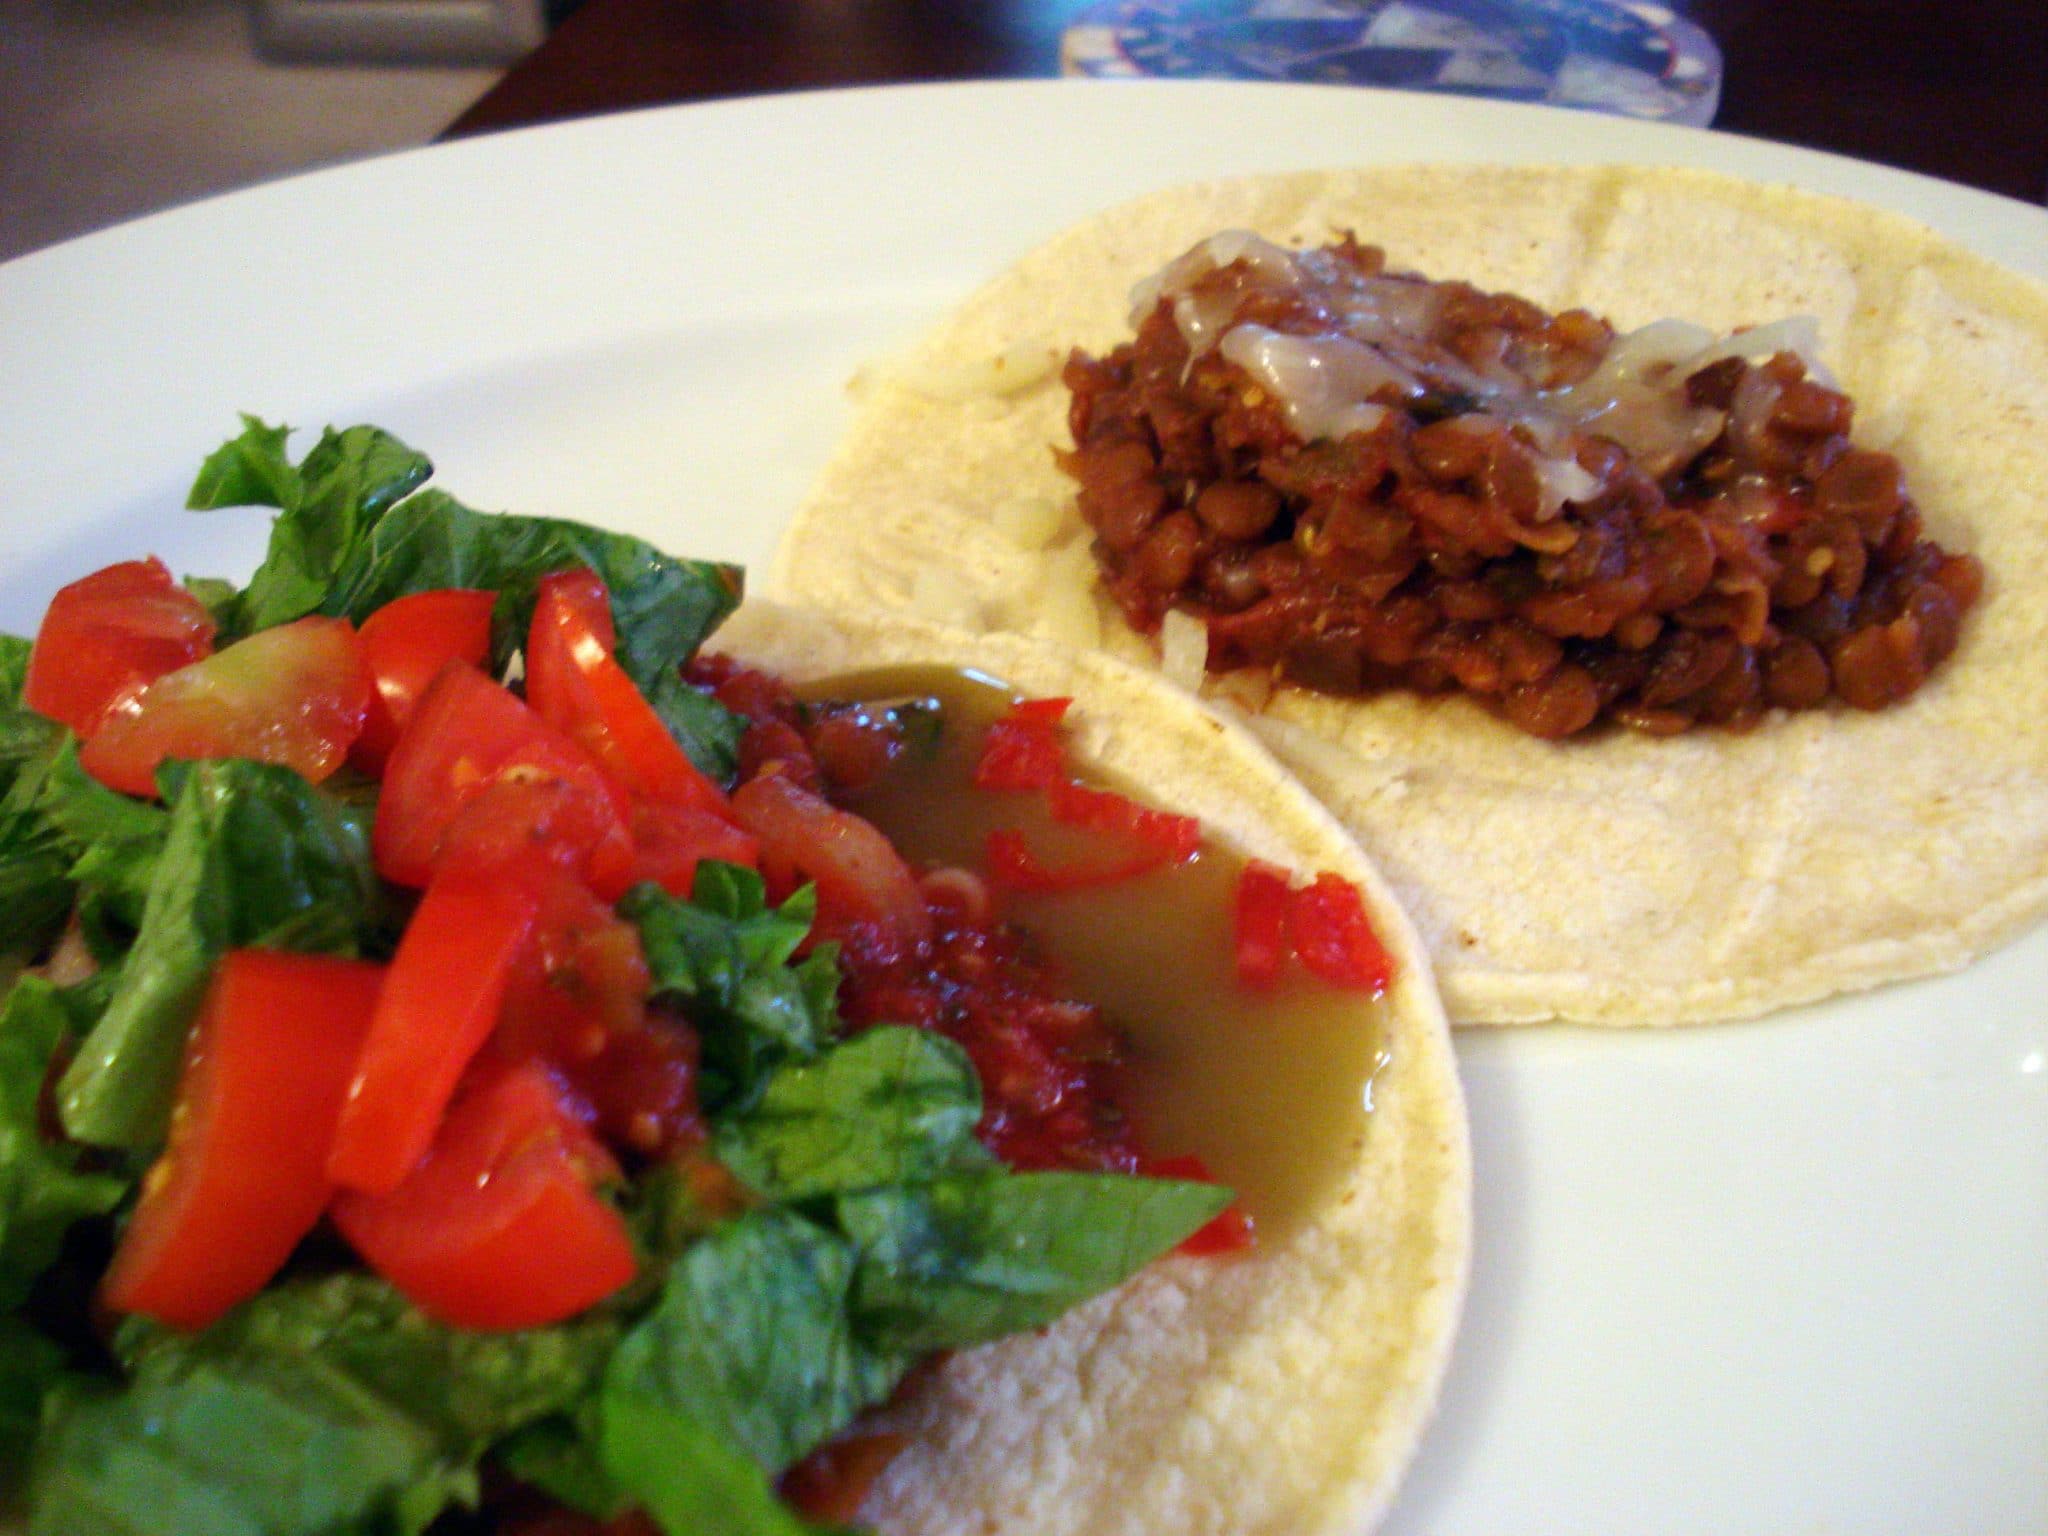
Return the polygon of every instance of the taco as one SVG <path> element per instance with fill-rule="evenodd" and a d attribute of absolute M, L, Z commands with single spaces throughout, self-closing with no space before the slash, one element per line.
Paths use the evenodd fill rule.
<path fill-rule="evenodd" d="M 1425 937 L 1453 1021 L 1657 1024 L 1740 1017 L 1962 964 L 2034 921 L 2048 901 L 2048 740 L 2009 726 L 2014 705 L 2048 682 L 2047 611 L 2025 594 L 2048 546 L 2048 520 L 2033 489 L 2048 463 L 2048 295 L 1907 220 L 1831 198 L 1671 169 L 1390 167 L 1212 183 L 1155 194 L 1060 235 L 992 282 L 907 356 L 863 375 L 858 418 L 777 553 L 777 590 L 826 605 L 919 609 L 971 627 L 1052 634 L 1161 666 L 1237 708 L 1371 851 Z M 1074 349 L 1099 362 L 1132 337 L 1134 292 L 1155 297 L 1170 266 L 1206 249 L 1213 269 L 1224 230 L 1243 253 L 1361 241 L 1384 250 L 1387 269 L 1521 297 L 1554 321 L 1545 346 L 1601 349 L 1599 316 L 1654 356 L 1659 338 L 1760 329 L 1723 345 L 1683 344 L 1702 381 L 1698 416 L 1716 433 L 1741 410 L 1710 387 L 1745 373 L 1819 403 L 1831 378 L 1854 403 L 1854 453 L 1874 484 L 1893 455 L 1916 508 L 1908 587 L 1946 566 L 1923 636 L 1892 675 L 1866 674 L 1825 698 L 1751 654 L 1745 692 L 1673 714 L 1660 694 L 1632 699 L 1634 729 L 1572 709 L 1535 722 L 1456 693 L 1318 693 L 1272 663 L 1204 677 L 1201 637 L 1167 622 L 1164 643 L 1131 627 L 1131 583 L 1100 579 L 1105 533 L 1078 510 L 1063 367 Z M 1532 450 L 1519 469 L 1537 517 L 1580 491 L 1581 463 Z M 1456 427 L 1440 378 L 1420 378 Z M 1576 735 L 1552 742 L 1529 733 L 1548 722 Z M 1838 556 L 1806 548 L 1818 580 Z"/>
<path fill-rule="evenodd" d="M 12 893 L 0 946 L 21 973 L 0 1009 L 1 1522 L 20 1503 L 33 1533 L 158 1532 L 805 1532 L 871 1518 L 884 1530 L 1357 1531 L 1384 1507 L 1433 1408 L 1465 1283 L 1470 1183 L 1461 1097 L 1425 955 L 1356 844 L 1249 736 L 1139 669 L 1022 640 L 749 606 L 733 619 L 739 573 L 572 522 L 480 514 L 429 488 L 425 458 L 374 427 L 327 433 L 301 462 L 254 419 L 201 470 L 194 506 L 278 505 L 269 553 L 249 584 L 179 583 L 154 559 L 109 565 L 60 591 L 32 641 L 0 638 L 0 872 Z"/>

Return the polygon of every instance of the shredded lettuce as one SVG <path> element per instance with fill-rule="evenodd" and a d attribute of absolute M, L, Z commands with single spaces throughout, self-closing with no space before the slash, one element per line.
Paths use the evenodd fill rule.
<path fill-rule="evenodd" d="M 752 871 L 708 859 L 699 865 L 692 901 L 681 901 L 654 885 L 635 886 L 619 904 L 620 913 L 638 926 L 656 998 L 679 1004 L 697 1027 L 703 1047 L 700 1099 L 713 1113 L 751 1104 L 764 1089 L 768 1072 L 785 1062 L 810 1060 L 837 1031 L 836 994 L 838 975 L 835 952 L 827 946 L 792 964 L 815 916 L 815 895 L 807 886 L 778 908 L 769 908 L 762 878 Z"/>
<path fill-rule="evenodd" d="M 983 1109 L 980 1083 L 964 1050 L 940 1035 L 902 1026 L 881 1026 L 832 1047 L 810 1062 L 795 1062 L 770 1077 L 757 1103 L 720 1121 L 714 1146 L 721 1163 L 765 1198 L 791 1202 L 868 1189 L 927 1182 L 956 1169 L 985 1167 L 993 1160 L 972 1134 Z"/>
<path fill-rule="evenodd" d="M 25 976 L 17 981 L 0 1011 L 0 1308 L 18 1308 L 42 1273 L 55 1261 L 66 1234 L 76 1222 L 111 1211 L 128 1190 L 126 1179 L 87 1170 L 82 1149 L 44 1139 L 41 1124 L 41 1097 L 54 1055 L 73 1035 L 80 998 L 39 977 Z"/>
<path fill-rule="evenodd" d="M 58 1103 L 66 1131 L 81 1142 L 142 1150 L 161 1143 L 182 1057 L 185 1035 L 215 961 L 229 948 L 251 945 L 348 954 L 379 926 L 383 896 L 370 861 L 367 819 L 360 809 L 326 795 L 289 769 L 239 760 L 167 765 L 160 778 L 169 812 L 163 845 L 155 860 L 134 944 L 121 964 L 113 997 L 61 1080 Z"/>
<path fill-rule="evenodd" d="M 0 1474 L 26 1463 L 31 1536 L 418 1536 L 445 1511 L 475 1503 L 487 1462 L 605 1519 L 637 1505 L 672 1536 L 817 1536 L 776 1497 L 775 1478 L 890 1395 L 918 1358 L 1042 1325 L 1172 1248 L 1228 1201 L 1214 1186 L 1004 1169 L 977 1141 L 982 1091 L 967 1053 L 939 1035 L 893 1024 L 842 1034 L 835 948 L 804 949 L 817 909 L 809 888 L 774 907 L 755 872 L 706 861 L 688 901 L 643 884 L 618 906 L 640 933 L 656 1007 L 683 1015 L 701 1040 L 700 1095 L 715 1157 L 744 1192 L 742 1210 L 700 1201 L 683 1169 L 651 1168 L 617 1193 L 644 1261 L 641 1280 L 584 1316 L 553 1328 L 479 1335 L 440 1324 L 314 1242 L 285 1279 L 195 1337 L 130 1318 L 111 1341 L 117 1364 L 73 1358 L 22 1313 L 0 1317 Z M 83 773 L 69 732 L 19 707 L 28 643 L 0 636 L 0 954 L 31 955 L 73 914 L 103 969 L 73 989 L 25 977 L 0 1011 L 0 1302 L 15 1310 L 34 1294 L 80 1223 L 106 1216 L 132 1192 L 128 1161 L 93 1147 L 149 1152 L 162 1144 L 190 1020 L 218 956 L 239 945 L 375 955 L 390 943 L 394 906 L 368 854 L 375 786 L 311 786 L 288 770 L 245 762 L 167 763 L 159 807 L 114 794 Z M 190 505 L 275 507 L 269 551 L 247 587 L 190 581 L 229 639 L 314 612 L 361 620 L 397 596 L 451 585 L 497 590 L 496 662 L 509 665 L 549 571 L 589 564 L 610 587 L 620 661 L 700 768 L 729 779 L 744 722 L 683 681 L 679 670 L 739 599 L 738 573 L 571 522 L 477 513 L 430 487 L 428 459 L 377 427 L 329 430 L 295 463 L 285 429 L 250 418 L 199 471 Z M 43 1102 L 53 1064 L 69 1056 L 54 1098 L 69 1141 L 47 1138 Z"/>

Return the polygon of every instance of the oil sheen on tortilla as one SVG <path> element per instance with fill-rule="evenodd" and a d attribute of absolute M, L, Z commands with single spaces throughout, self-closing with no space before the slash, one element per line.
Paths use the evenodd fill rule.
<path fill-rule="evenodd" d="M 1244 227 L 1284 243 L 1322 243 L 1344 229 L 1386 247 L 1391 266 L 1521 294 L 1551 310 L 1582 305 L 1627 330 L 1673 315 L 1723 332 L 1800 313 L 1817 318 L 1823 359 L 1857 404 L 1857 440 L 1897 454 L 1934 539 L 1982 560 L 1988 585 L 1954 658 L 1906 705 L 1872 715 L 1837 708 L 1768 718 L 1754 732 L 1651 739 L 1620 731 L 1561 745 L 1527 739 L 1460 699 L 1334 699 L 1286 689 L 1251 701 L 1255 727 L 1373 854 L 1424 936 L 1454 1021 L 1495 1024 L 1550 1019 L 1652 1025 L 1738 1017 L 1965 964 L 2048 910 L 2048 733 L 2020 728 L 2048 680 L 2048 292 L 1895 215 L 1782 187 L 1672 169 L 1433 166 L 1258 178 L 1170 189 L 1058 235 L 975 295 L 907 358 L 869 373 L 854 426 L 784 540 L 775 587 L 825 605 L 922 609 L 968 627 L 1042 632 L 1156 663 L 1158 654 L 1095 599 L 1093 559 L 1050 450 L 1067 442 L 1058 364 L 1071 345 L 1101 350 L 1126 333 L 1130 288 L 1215 231 Z"/>
<path fill-rule="evenodd" d="M 1469 1241 L 1469 1162 L 1462 1097 L 1427 959 L 1386 885 L 1341 827 L 1251 738 L 1145 672 L 1105 656 L 1063 652 L 1039 643 L 863 617 L 827 618 L 750 600 L 715 643 L 798 684 L 869 668 L 910 665 L 979 669 L 1032 696 L 1072 696 L 1069 744 L 1079 762 L 1201 822 L 1208 837 L 1301 873 L 1328 868 L 1358 884 L 1397 979 L 1360 1025 L 1383 1055 L 1362 1137 L 1299 1194 L 1303 1204 L 1249 1253 L 1224 1260 L 1167 1259 L 1042 1332 L 955 1356 L 890 1426 L 913 1437 L 870 1495 L 863 1517 L 898 1536 L 974 1531 L 989 1536 L 1360 1536 L 1382 1515 L 1435 1404 L 1463 1294 Z"/>

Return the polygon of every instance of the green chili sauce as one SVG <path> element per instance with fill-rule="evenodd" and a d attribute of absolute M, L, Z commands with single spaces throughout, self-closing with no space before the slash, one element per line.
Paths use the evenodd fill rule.
<path fill-rule="evenodd" d="M 1363 1151 L 1375 1075 L 1385 1062 L 1385 1003 L 1320 983 L 1295 969 L 1270 991 L 1248 992 L 1235 981 L 1231 901 L 1244 858 L 1206 831 L 1195 859 L 1113 884 L 1049 894 L 999 892 L 999 911 L 1031 934 L 1060 964 L 1073 997 L 1099 1005 L 1128 1051 L 1126 1102 L 1136 1118 L 1144 1145 L 1157 1156 L 1198 1155 L 1217 1179 L 1235 1189 L 1265 1244 L 1279 1239 L 1319 1206 Z M 798 690 L 808 701 L 933 701 L 940 724 L 929 742 L 905 753 L 873 785 L 834 797 L 879 826 L 917 869 L 953 864 L 980 872 L 988 833 L 1015 827 L 1048 865 L 1102 858 L 1103 838 L 1053 823 L 1041 795 L 975 789 L 971 777 L 987 727 L 1018 698 L 1013 690 L 977 673 L 902 667 L 836 678 Z M 1113 778 L 1069 759 L 1083 783 L 1145 798 Z"/>

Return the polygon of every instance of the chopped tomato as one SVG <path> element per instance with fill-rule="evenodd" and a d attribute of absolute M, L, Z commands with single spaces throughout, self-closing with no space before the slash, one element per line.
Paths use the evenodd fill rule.
<path fill-rule="evenodd" d="M 696 767 L 614 657 L 615 637 L 607 587 L 593 570 L 581 568 L 554 573 L 541 581 L 526 653 L 526 698 L 545 720 L 586 747 L 628 790 L 647 799 L 723 812 L 727 801 L 721 789 Z"/>
<path fill-rule="evenodd" d="M 803 879 L 816 883 L 821 925 L 828 933 L 843 924 L 866 924 L 888 942 L 911 950 L 929 943 L 932 933 L 931 917 L 915 877 L 883 833 L 865 819 L 837 807 L 782 776 L 770 775 L 749 781 L 736 792 L 731 803 L 742 825 L 759 839 L 762 871 L 788 887 Z"/>
<path fill-rule="evenodd" d="M 1179 1244 L 1176 1251 L 1190 1257 L 1211 1257 L 1249 1249 L 1255 1242 L 1254 1224 L 1239 1202 L 1234 1201 Z M 1208 1183 L 1218 1182 L 1200 1157 L 1190 1154 L 1171 1158 L 1149 1160 L 1143 1171 L 1150 1177 Z"/>
<path fill-rule="evenodd" d="M 643 802 L 634 807 L 632 822 L 634 849 L 632 880 L 656 882 L 671 894 L 687 899 L 692 895 L 697 865 L 706 858 L 757 869 L 760 855 L 760 839 L 720 815 L 695 807 Z"/>
<path fill-rule="evenodd" d="M 527 873 L 538 898 L 532 940 L 513 961 L 494 1048 L 510 1060 L 540 1054 L 560 1064 L 571 1064 L 598 1056 L 610 1034 L 635 1028 L 643 1021 L 650 980 L 636 927 L 566 871 L 545 868 Z"/>
<path fill-rule="evenodd" d="M 1237 982 L 1246 987 L 1261 989 L 1276 983 L 1291 953 L 1287 932 L 1291 885 L 1285 871 L 1260 860 L 1247 861 L 1236 884 L 1233 906 L 1233 927 Z"/>
<path fill-rule="evenodd" d="M 94 734 L 109 709 L 162 676 L 211 655 L 215 624 L 203 603 L 175 582 L 161 561 L 152 558 L 111 565 L 59 590 L 45 614 L 30 655 L 23 688 L 23 704 L 87 737 Z"/>
<path fill-rule="evenodd" d="M 972 780 L 977 788 L 999 791 L 1048 789 L 1068 777 L 1064 743 L 1058 729 L 1072 701 L 1065 698 L 1020 701 L 988 728 Z"/>
<path fill-rule="evenodd" d="M 384 967 L 364 962 L 250 949 L 229 952 L 217 966 L 189 1039 L 168 1145 L 144 1181 L 142 1197 L 120 1241 L 103 1284 L 103 1299 L 117 1312 L 139 1312 L 181 1329 L 201 1329 L 262 1288 L 316 1223 L 333 1191 L 325 1170 L 326 1155 L 383 980 Z"/>
<path fill-rule="evenodd" d="M 368 1264 L 427 1313 L 457 1327 L 482 1330 L 534 1328 L 561 1321 L 601 1301 L 631 1281 L 637 1267 L 624 1220 L 591 1186 L 618 1176 L 616 1164 L 572 1113 L 560 1088 L 541 1064 L 529 1063 L 483 1076 L 450 1110 L 432 1149 L 403 1182 L 383 1194 L 345 1192 L 333 1202 L 334 1223 Z"/>
<path fill-rule="evenodd" d="M 486 874 L 455 872 L 430 884 L 397 948 L 341 1112 L 326 1170 L 335 1183 L 356 1190 L 386 1193 L 402 1183 L 430 1146 L 461 1075 L 498 1021 L 510 977 L 532 937 L 542 900 L 542 881 L 537 874 L 509 868 Z"/>
<path fill-rule="evenodd" d="M 491 620 L 496 594 L 486 590 L 450 588 L 401 596 L 372 613 L 361 626 L 361 639 L 374 686 L 362 734 L 350 754 L 351 763 L 365 773 L 380 777 L 393 747 L 421 695 L 448 661 L 457 658 L 481 669 L 488 662 L 491 646 Z"/>
<path fill-rule="evenodd" d="M 487 784 L 463 805 L 443 831 L 434 867 L 436 876 L 457 871 L 480 873 L 529 862 L 536 856 L 569 871 L 608 901 L 616 900 L 636 878 L 635 852 L 619 822 L 617 806 L 578 784 L 559 779 L 506 777 Z"/>
<path fill-rule="evenodd" d="M 388 762 L 373 835 L 373 851 L 379 872 L 395 883 L 417 887 L 427 884 L 452 823 L 471 801 L 498 784 L 554 784 L 559 790 L 531 797 L 534 815 L 506 827 L 509 840 L 542 843 L 574 835 L 578 843 L 569 854 L 598 889 L 615 889 L 630 867 L 629 800 L 582 747 L 543 720 L 519 698 L 463 661 L 448 662 L 420 699 Z"/>
<path fill-rule="evenodd" d="M 1318 874 L 1311 884 L 1291 894 L 1288 916 L 1288 938 L 1304 966 L 1313 974 L 1337 986 L 1381 995 L 1392 981 L 1392 963 L 1371 928 L 1358 886 L 1331 872 Z"/>
<path fill-rule="evenodd" d="M 82 766 L 108 786 L 135 795 L 154 795 L 154 772 L 165 759 L 248 758 L 290 767 L 316 783 L 335 771 L 362 730 L 371 688 L 357 635 L 347 620 L 314 616 L 258 632 L 218 652 L 162 676 L 138 692 L 117 699 L 79 753 Z"/>

